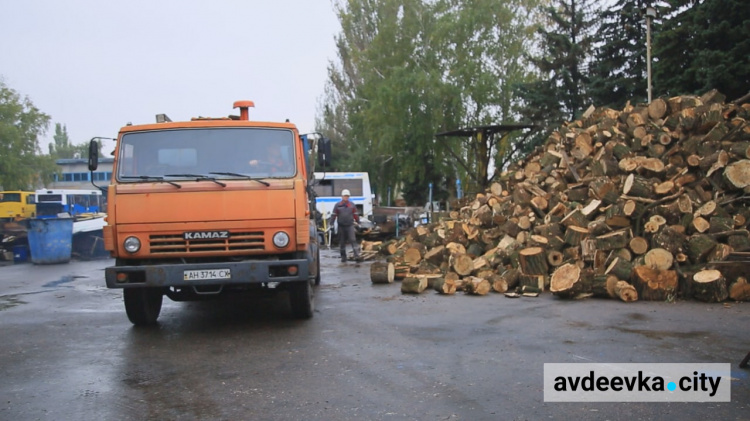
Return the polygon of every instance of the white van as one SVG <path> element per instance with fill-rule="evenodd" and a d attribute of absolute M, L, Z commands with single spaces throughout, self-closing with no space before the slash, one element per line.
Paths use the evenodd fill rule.
<path fill-rule="evenodd" d="M 366 218 L 371 218 L 373 209 L 373 198 L 369 178 L 369 174 L 365 172 L 315 172 L 313 189 L 317 195 L 317 209 L 322 215 L 326 219 L 330 218 L 334 205 L 341 200 L 341 191 L 347 188 L 350 192 L 350 201 L 357 207 L 360 216 Z"/>

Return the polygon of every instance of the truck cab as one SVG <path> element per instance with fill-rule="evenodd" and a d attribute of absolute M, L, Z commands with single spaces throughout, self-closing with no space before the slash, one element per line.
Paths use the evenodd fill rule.
<path fill-rule="evenodd" d="M 112 180 L 107 189 L 108 214 L 104 234 L 105 247 L 117 261 L 104 271 L 108 288 L 123 289 L 125 309 L 130 321 L 138 326 L 156 324 L 164 295 L 177 302 L 209 298 L 237 291 L 250 291 L 262 289 L 284 290 L 288 292 L 293 315 L 299 319 L 313 316 L 313 286 L 320 282 L 319 249 L 313 214 L 315 203 L 310 187 L 312 178 L 306 160 L 309 155 L 295 125 L 287 122 L 259 122 L 249 120 L 250 101 L 237 101 L 233 106 L 240 109 L 240 115 L 218 118 L 194 118 L 189 121 L 173 122 L 163 115 L 158 116 L 155 124 L 129 125 L 120 129 L 116 142 Z M 89 157 L 89 170 L 96 170 L 98 147 L 92 139 Z"/>

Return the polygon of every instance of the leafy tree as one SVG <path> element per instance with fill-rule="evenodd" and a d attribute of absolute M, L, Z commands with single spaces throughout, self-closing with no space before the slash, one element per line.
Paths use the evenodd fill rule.
<path fill-rule="evenodd" d="M 527 4 L 536 4 L 537 0 L 443 0 L 433 1 L 411 0 L 347 0 L 335 4 L 343 31 L 337 36 L 338 61 L 329 65 L 329 79 L 323 103 L 319 108 L 319 130 L 332 138 L 338 154 L 347 158 L 346 162 L 336 161 L 343 168 L 369 171 L 377 186 L 400 185 L 406 200 L 413 204 L 426 201 L 428 183 L 432 182 L 436 188 L 435 197 L 445 197 L 455 184 L 456 177 L 465 177 L 466 173 L 456 165 L 447 148 L 472 161 L 472 167 L 481 162 L 472 152 L 471 146 L 490 157 L 500 156 L 505 150 L 488 144 L 484 150 L 469 142 L 448 142 L 436 139 L 435 134 L 465 126 L 500 122 L 516 119 L 517 113 L 511 87 L 528 74 L 523 57 L 529 32 L 526 18 L 518 19 Z"/>
<path fill-rule="evenodd" d="M 523 115 L 532 122 L 547 128 L 557 126 L 565 120 L 572 120 L 585 110 L 589 103 L 587 88 L 589 82 L 587 68 L 590 63 L 597 29 L 592 12 L 592 0 L 552 0 L 550 5 L 544 8 L 547 22 L 537 28 L 541 53 L 531 58 L 539 74 L 538 81 L 520 85 L 517 92 L 524 102 Z"/>
<path fill-rule="evenodd" d="M 514 89 L 516 85 L 531 81 L 526 51 L 532 47 L 533 33 L 533 14 L 539 3 L 535 0 L 488 1 L 482 0 L 444 0 L 437 3 L 441 24 L 440 52 L 446 72 L 446 82 L 460 95 L 462 110 L 461 128 L 473 127 L 517 122 L 520 118 L 519 109 Z M 454 166 L 460 163 L 458 174 L 468 181 L 466 188 L 468 192 L 483 190 L 490 183 L 495 172 L 491 167 L 502 168 L 513 156 L 523 138 L 516 133 L 505 136 L 482 135 L 461 137 L 441 138 L 456 158 L 448 160 Z"/>
<path fill-rule="evenodd" d="M 654 39 L 654 91 L 661 95 L 700 94 L 715 88 L 732 100 L 750 92 L 750 3 L 746 0 L 668 0 L 670 7 L 663 13 L 664 19 L 657 27 Z"/>
<path fill-rule="evenodd" d="M 50 118 L 33 105 L 28 97 L 23 98 L 14 90 L 9 87 L 0 79 L 0 185 L 7 190 L 31 190 L 50 179 L 50 175 L 55 172 L 55 166 L 53 161 L 50 157 L 40 156 L 39 137 L 45 133 Z"/>
<path fill-rule="evenodd" d="M 411 202 L 422 202 L 427 196 L 427 181 L 436 181 L 446 173 L 434 140 L 435 127 L 439 127 L 446 118 L 451 118 L 452 112 L 448 110 L 457 95 L 446 94 L 447 87 L 441 79 L 435 48 L 432 47 L 436 22 L 430 6 L 418 0 L 391 0 L 375 1 L 352 0 L 336 4 L 343 32 L 337 37 L 339 63 L 329 65 L 329 84 L 323 114 L 321 131 L 331 136 L 338 154 L 346 155 L 348 159 L 340 169 L 356 169 L 370 172 L 382 195 L 388 185 L 405 184 L 405 198 Z"/>
<path fill-rule="evenodd" d="M 595 50 L 594 57 L 590 70 L 590 78 L 589 93 L 594 105 L 621 109 L 628 101 L 644 103 L 647 99 L 647 81 L 645 9 L 658 2 L 654 0 L 618 0 L 612 8 L 605 8 L 600 14 L 601 25 L 598 34 L 599 42 Z"/>
<path fill-rule="evenodd" d="M 49 155 L 57 159 L 62 159 L 80 157 L 78 158 L 86 157 L 88 152 L 88 144 L 74 145 L 70 142 L 66 126 L 56 122 L 55 127 L 55 134 L 53 137 L 54 143 L 49 144 Z"/>

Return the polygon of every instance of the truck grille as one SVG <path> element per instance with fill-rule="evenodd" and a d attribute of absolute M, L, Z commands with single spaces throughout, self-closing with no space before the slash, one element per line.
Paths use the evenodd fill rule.
<path fill-rule="evenodd" d="M 264 234 L 261 230 L 256 232 L 231 232 L 229 238 L 225 239 L 215 239 L 185 240 L 182 233 L 178 234 L 162 235 L 152 235 L 149 237 L 150 247 L 150 252 L 154 254 L 177 253 L 192 253 L 260 250 L 264 250 Z"/>

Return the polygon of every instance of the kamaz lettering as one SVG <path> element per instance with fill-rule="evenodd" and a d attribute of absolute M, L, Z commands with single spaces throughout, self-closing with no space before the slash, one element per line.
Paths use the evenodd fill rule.
<path fill-rule="evenodd" d="M 212 232 L 185 232 L 182 237 L 186 240 L 213 239 L 225 239 L 229 238 L 229 231 L 216 231 Z"/>

